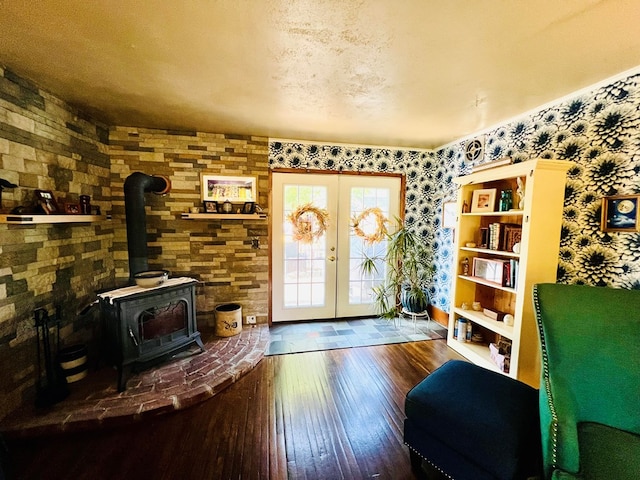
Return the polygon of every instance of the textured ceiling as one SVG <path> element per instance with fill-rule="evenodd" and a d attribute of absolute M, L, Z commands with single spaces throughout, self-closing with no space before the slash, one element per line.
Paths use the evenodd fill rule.
<path fill-rule="evenodd" d="M 497 124 L 532 109 L 640 65 L 640 3 L 636 0 L 366 0 L 188 0 L 172 1 L 0 0 L 0 63 L 111 125 L 185 129 L 331 142 L 433 148 Z"/>

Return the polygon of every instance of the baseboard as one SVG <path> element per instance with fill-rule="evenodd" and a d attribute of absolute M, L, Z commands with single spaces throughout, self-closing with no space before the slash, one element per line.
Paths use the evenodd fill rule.
<path fill-rule="evenodd" d="M 430 317 L 439 324 L 446 328 L 448 327 L 449 314 L 446 312 L 430 304 L 428 309 Z"/>

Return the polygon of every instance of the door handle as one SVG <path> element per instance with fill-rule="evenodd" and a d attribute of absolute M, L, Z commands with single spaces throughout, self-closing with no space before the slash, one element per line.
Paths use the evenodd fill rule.
<path fill-rule="evenodd" d="M 332 255 L 333 256 L 329 256 L 328 259 L 328 260 L 332 262 L 336 260 L 336 257 Z"/>

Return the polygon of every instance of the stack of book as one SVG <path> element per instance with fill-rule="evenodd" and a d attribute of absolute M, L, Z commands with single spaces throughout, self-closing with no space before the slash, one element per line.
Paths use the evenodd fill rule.
<path fill-rule="evenodd" d="M 493 250 L 513 251 L 513 246 L 521 241 L 522 228 L 519 224 L 513 224 L 496 222 L 488 225 L 486 236 L 486 248 Z M 480 235 L 484 238 L 484 232 Z"/>

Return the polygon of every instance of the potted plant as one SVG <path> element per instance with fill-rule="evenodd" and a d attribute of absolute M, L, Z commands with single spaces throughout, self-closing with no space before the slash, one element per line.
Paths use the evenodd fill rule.
<path fill-rule="evenodd" d="M 429 303 L 429 296 L 427 287 L 435 271 L 432 261 L 432 253 L 430 247 L 426 245 L 419 235 L 396 219 L 401 226 L 394 233 L 386 233 L 387 247 L 385 256 L 365 256 L 360 268 L 365 275 L 373 276 L 378 273 L 381 267 L 385 266 L 385 277 L 382 283 L 373 289 L 376 312 L 381 318 L 392 319 L 397 316 L 401 308 L 413 313 L 420 313 L 426 310 Z"/>

